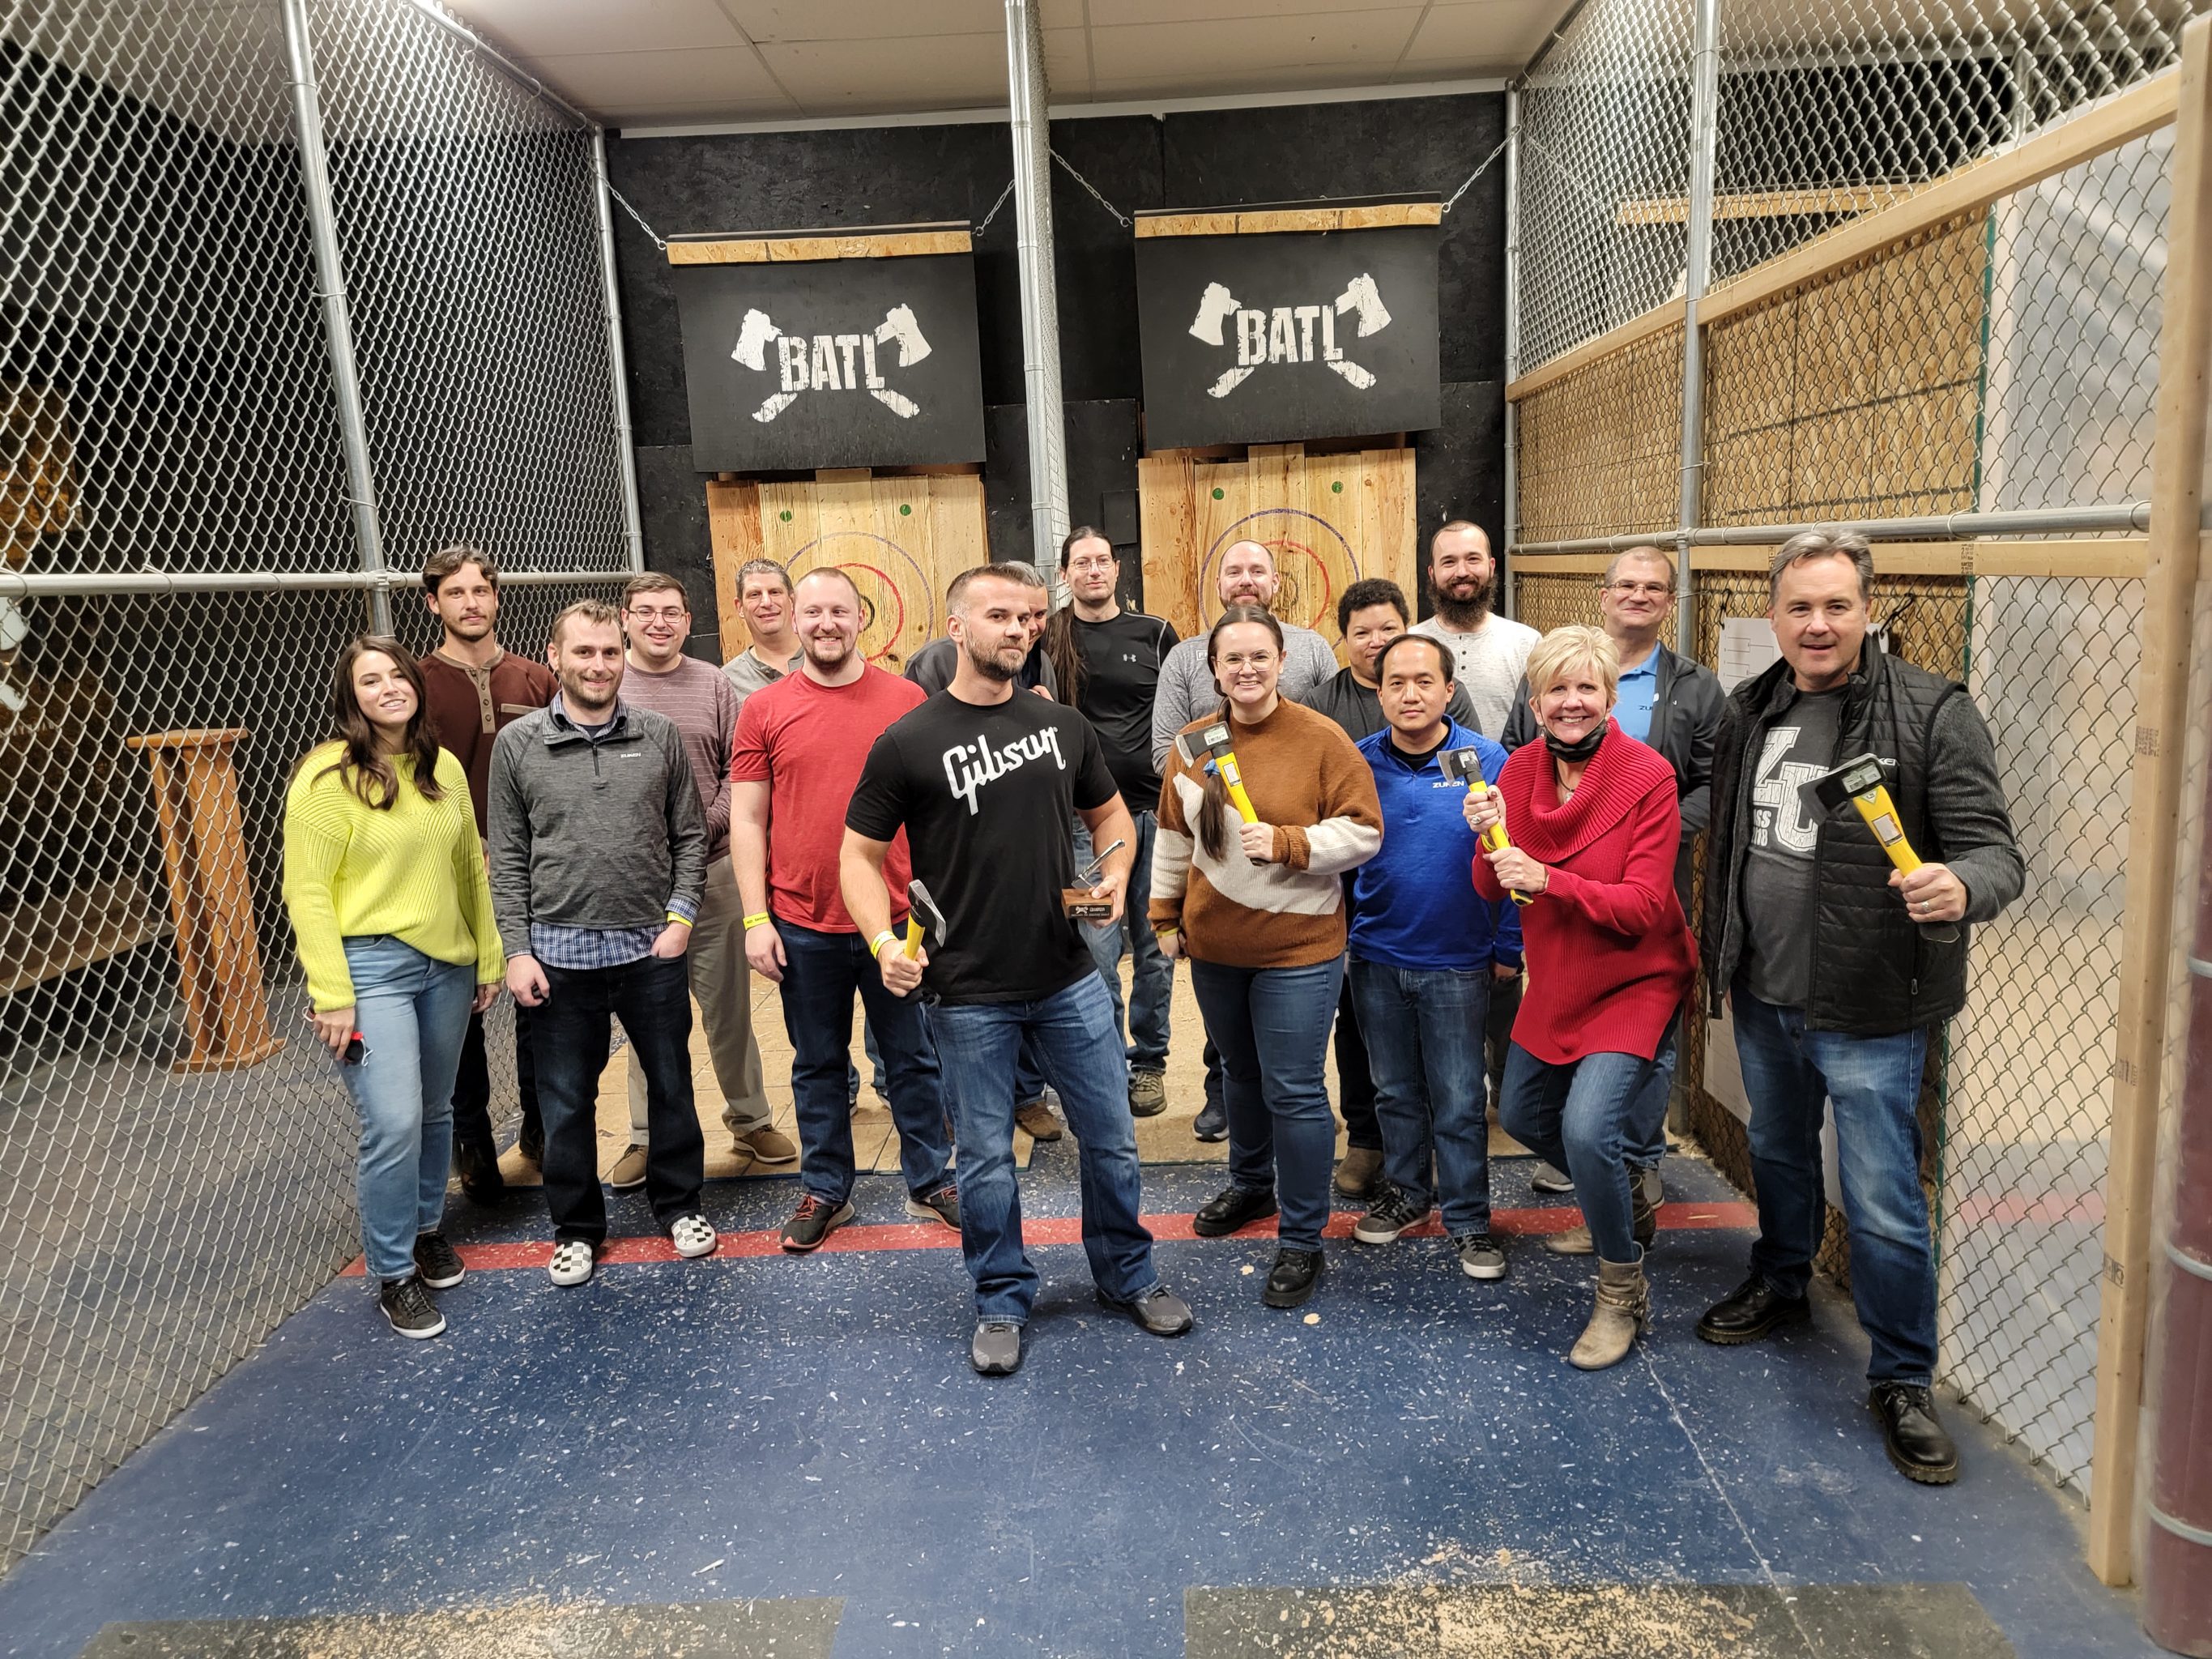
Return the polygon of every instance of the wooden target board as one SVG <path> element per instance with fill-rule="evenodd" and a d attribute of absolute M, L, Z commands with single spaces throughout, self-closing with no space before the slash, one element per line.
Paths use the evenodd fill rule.
<path fill-rule="evenodd" d="M 1184 637 L 1206 631 L 1220 611 L 1216 578 L 1229 547 L 1248 538 L 1271 548 L 1282 580 L 1276 615 L 1339 641 L 1336 605 L 1346 586 L 1362 578 L 1382 576 L 1396 582 L 1413 605 L 1418 590 L 1413 450 L 1401 447 L 1308 456 L 1301 444 L 1254 446 L 1242 457 L 1212 458 L 1188 451 L 1162 452 L 1141 458 L 1139 465 L 1146 608 L 1169 619 Z"/>
<path fill-rule="evenodd" d="M 794 581 L 813 569 L 830 566 L 843 570 L 860 589 L 865 617 L 860 647 L 871 662 L 897 673 L 916 650 L 944 632 L 942 595 L 958 572 L 988 561 L 982 481 L 975 473 L 882 477 L 855 469 L 818 472 L 812 479 L 710 481 L 706 488 L 723 655 L 734 656 L 750 639 L 738 605 L 738 573 L 746 561 L 765 557 L 786 568 Z"/>

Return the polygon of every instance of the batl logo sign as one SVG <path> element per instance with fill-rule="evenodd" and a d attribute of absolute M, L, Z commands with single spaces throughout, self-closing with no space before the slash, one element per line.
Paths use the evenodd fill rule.
<path fill-rule="evenodd" d="M 1192 337 L 1216 347 L 1231 343 L 1226 327 L 1233 323 L 1236 362 L 1206 389 L 1211 398 L 1226 398 L 1263 365 L 1321 363 L 1360 392 L 1376 386 L 1376 375 L 1346 355 L 1338 342 L 1338 318 L 1351 318 L 1348 332 L 1364 338 L 1387 328 L 1392 319 L 1372 274 L 1362 271 L 1332 302 L 1259 308 L 1243 307 L 1224 283 L 1209 283 L 1188 331 Z"/>
<path fill-rule="evenodd" d="M 1207 234 L 1141 234 L 1136 243 L 1146 448 L 1154 449 L 1374 434 L 1430 428 L 1440 422 L 1436 226 L 1395 224 L 1374 228 Z M 1234 220 L 1223 214 L 1182 217 Z"/>
<path fill-rule="evenodd" d="M 844 334 L 785 334 L 762 310 L 747 310 L 731 356 L 754 372 L 775 371 L 781 385 L 751 412 L 754 421 L 774 421 L 805 392 L 863 392 L 904 420 L 921 413 L 920 404 L 891 386 L 878 370 L 878 346 L 895 347 L 896 365 L 902 369 L 925 360 L 933 350 L 917 323 L 911 304 L 895 305 L 874 331 Z"/>
<path fill-rule="evenodd" d="M 671 267 L 682 322 L 694 465 L 698 471 L 759 471 L 980 461 L 984 451 L 975 282 L 969 254 L 933 254 Z"/>

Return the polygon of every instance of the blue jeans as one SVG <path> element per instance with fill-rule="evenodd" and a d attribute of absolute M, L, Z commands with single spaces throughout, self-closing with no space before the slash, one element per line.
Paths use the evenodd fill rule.
<path fill-rule="evenodd" d="M 1779 1295 L 1804 1296 L 1826 1219 L 1820 1138 L 1824 1100 L 1833 1104 L 1850 1244 L 1851 1291 L 1862 1326 L 1871 1341 L 1869 1381 L 1929 1384 L 1936 1358 L 1936 1290 L 1928 1207 L 1920 1180 L 1922 1142 L 1917 1109 L 1927 1042 L 1925 1028 L 1873 1038 L 1807 1029 L 1802 1011 L 1770 1006 L 1737 986 L 1731 997 L 1739 1060 L 1751 1110 L 1748 1139 L 1761 1229 L 1752 1255 L 1752 1270 Z"/>
<path fill-rule="evenodd" d="M 1681 1018 L 1678 1013 L 1652 1070 L 1631 1107 L 1624 1141 L 1624 1156 L 1628 1165 L 1638 1170 L 1656 1169 L 1663 1160 L 1667 1147 L 1665 1126 L 1677 1055 Z"/>
<path fill-rule="evenodd" d="M 1571 1177 L 1597 1255 L 1602 1261 L 1626 1264 L 1641 1261 L 1642 1250 L 1633 1236 L 1631 1186 L 1626 1159 L 1630 1121 L 1641 1091 L 1660 1060 L 1616 1052 L 1592 1053 L 1564 1066 L 1543 1062 L 1516 1042 L 1510 1048 L 1500 1102 L 1500 1121 L 1510 1134 Z M 1661 1055 L 1671 1066 L 1672 1030 L 1662 1041 Z"/>
<path fill-rule="evenodd" d="M 393 936 L 348 936 L 343 944 L 356 994 L 355 1022 L 368 1052 L 359 1065 L 338 1066 L 361 1121 L 356 1184 L 367 1270 L 374 1279 L 398 1279 L 415 1273 L 414 1241 L 440 1225 L 448 1176 L 453 1128 L 452 1097 L 475 988 L 474 965 L 438 963 Z"/>
<path fill-rule="evenodd" d="M 1137 1299 L 1157 1285 L 1150 1234 L 1141 1222 L 1140 1169 L 1127 1098 L 1126 1070 L 1109 1000 L 1095 975 L 1087 974 L 1062 991 L 1030 1001 L 935 1005 L 928 1016 L 954 1110 L 963 1256 L 975 1284 L 977 1321 L 1025 1323 L 1040 1280 L 1023 1247 L 1019 1188 L 1012 1158 L 1015 1059 L 1025 1040 L 1032 1040 L 1078 1141 L 1083 1239 L 1093 1280 L 1103 1296 L 1121 1303 Z"/>
<path fill-rule="evenodd" d="M 610 1055 L 611 1018 L 619 1018 L 647 1082 L 647 1134 L 646 1192 L 653 1212 L 664 1230 L 683 1216 L 698 1212 L 704 1141 L 696 1113 L 690 1045 L 692 1006 L 687 959 L 647 957 L 613 967 L 575 970 L 544 963 L 550 994 L 532 1015 L 532 1029 L 544 1133 L 544 1188 L 557 1240 L 605 1241 L 607 1227 L 605 1197 L 598 1171 L 596 1110 L 599 1079 Z"/>
<path fill-rule="evenodd" d="M 848 1200 L 856 1176 L 848 1091 L 853 1000 L 857 991 L 885 1065 L 890 1108 L 899 1139 L 902 1170 L 909 1194 L 918 1198 L 939 1189 L 947 1179 L 945 1097 L 940 1072 L 920 1000 L 894 996 L 884 985 L 877 965 L 858 933 L 812 931 L 780 920 L 774 921 L 787 959 L 780 994 L 793 1053 L 791 1078 L 803 1159 L 801 1175 L 804 1191 L 835 1206 Z"/>
<path fill-rule="evenodd" d="M 1231 1181 L 1237 1188 L 1275 1194 L 1279 1209 L 1279 1239 L 1285 1248 L 1317 1251 L 1330 1211 L 1329 1187 L 1334 1163 L 1335 1122 L 1326 1091 L 1323 1065 L 1345 969 L 1342 956 L 1300 968 L 1248 969 L 1192 960 L 1192 982 L 1206 1026 L 1221 1056 L 1229 1135 Z"/>
<path fill-rule="evenodd" d="M 1119 969 L 1126 936 L 1133 965 L 1127 1016 L 1128 1065 L 1132 1069 L 1163 1070 L 1169 1054 L 1174 963 L 1163 953 L 1147 918 L 1152 859 L 1158 823 L 1156 811 L 1132 806 L 1133 860 L 1128 880 L 1123 919 L 1110 926 L 1086 926 L 1082 929 L 1111 999 L 1117 1031 L 1123 1023 L 1123 1005 Z M 1073 830 L 1078 869 L 1091 859 L 1094 847 L 1088 827 L 1079 820 Z"/>
<path fill-rule="evenodd" d="M 1489 970 L 1410 969 L 1352 959 L 1347 971 L 1374 1079 L 1386 1178 L 1424 1212 L 1431 1202 L 1431 1168 L 1446 1231 L 1453 1236 L 1488 1231 L 1491 1224 L 1483 1041 L 1490 978 Z"/>

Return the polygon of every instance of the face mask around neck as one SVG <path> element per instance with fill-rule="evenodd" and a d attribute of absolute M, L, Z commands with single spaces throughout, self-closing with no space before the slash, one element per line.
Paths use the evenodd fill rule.
<path fill-rule="evenodd" d="M 1571 743 L 1563 742 L 1547 730 L 1543 733 L 1546 746 L 1555 758 L 1572 763 L 1586 763 L 1597 752 L 1608 728 L 1604 723 L 1593 727 L 1581 740 Z"/>

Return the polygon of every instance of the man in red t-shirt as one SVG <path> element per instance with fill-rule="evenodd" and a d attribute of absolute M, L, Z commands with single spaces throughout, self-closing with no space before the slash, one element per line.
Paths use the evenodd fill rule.
<path fill-rule="evenodd" d="M 744 915 L 746 957 L 753 971 L 779 984 L 793 1060 L 791 1074 L 802 1154 L 802 1199 L 781 1233 L 785 1250 L 808 1252 L 854 1215 L 849 1199 L 855 1172 L 847 1091 L 854 993 L 858 992 L 883 1056 L 911 1214 L 959 1228 L 942 1079 L 919 997 L 895 997 L 884 984 L 841 895 L 839 865 L 847 808 L 872 743 L 887 727 L 927 698 L 919 687 L 869 665 L 858 649 L 863 609 L 856 586 L 842 571 L 824 567 L 802 576 L 793 592 L 794 625 L 802 648 L 799 669 L 744 700 L 732 752 L 731 851 Z M 884 867 L 896 918 L 903 918 L 909 867 L 903 836 L 893 843 Z"/>
<path fill-rule="evenodd" d="M 432 739 L 455 756 L 466 775 L 480 839 L 485 833 L 489 759 L 495 735 L 513 721 L 549 705 L 559 685 L 546 663 L 504 651 L 495 632 L 499 609 L 498 568 L 493 558 L 480 548 L 456 544 L 437 550 L 425 562 L 422 575 L 427 608 L 441 625 L 441 644 L 419 659 L 424 684 L 424 714 Z M 482 1015 L 471 1015 L 453 1096 L 454 1166 L 465 1194 L 479 1204 L 496 1202 L 504 1191 L 489 1111 L 491 1090 Z M 543 1130 L 537 1096 L 529 1010 L 514 1004 L 514 1069 L 522 1111 L 518 1148 L 524 1162 L 534 1166 L 543 1159 Z"/>

